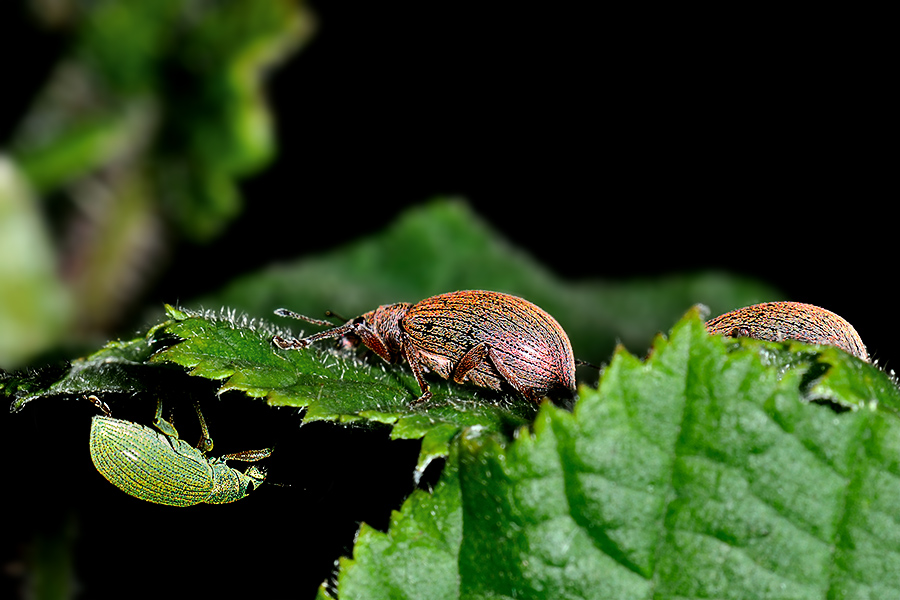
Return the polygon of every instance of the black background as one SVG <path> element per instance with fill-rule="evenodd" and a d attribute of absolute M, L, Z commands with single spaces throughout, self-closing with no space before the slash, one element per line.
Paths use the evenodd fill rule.
<path fill-rule="evenodd" d="M 242 183 L 247 210 L 213 246 L 179 245 L 179 265 L 166 270 L 146 301 L 173 301 L 216 289 L 237 274 L 282 259 L 326 249 L 383 227 L 403 209 L 439 194 L 463 195 L 494 227 L 562 275 L 573 278 L 638 276 L 715 267 L 753 275 L 779 286 L 790 299 L 820 304 L 850 320 L 881 364 L 891 368 L 898 325 L 892 320 L 895 241 L 896 159 L 887 160 L 898 136 L 888 111 L 888 71 L 878 15 L 764 12 L 749 7 L 716 13 L 617 7 L 597 9 L 586 3 L 508 4 L 465 2 L 311 2 L 320 26 L 309 46 L 272 74 L 268 88 L 277 123 L 280 152 L 272 167 Z M 326 564 L 309 573 L 272 564 L 285 544 L 301 545 L 310 556 L 329 557 L 352 540 L 353 523 L 336 533 L 322 528 L 322 511 L 361 486 L 378 486 L 384 475 L 366 481 L 371 464 L 352 472 L 339 460 L 342 441 L 331 434 L 303 442 L 328 445 L 297 450 L 315 458 L 335 495 L 300 498 L 302 514 L 279 520 L 277 508 L 253 517 L 251 497 L 234 506 L 249 516 L 230 518 L 212 538 L 184 535 L 188 517 L 131 501 L 132 516 L 114 526 L 157 539 L 167 527 L 152 521 L 162 514 L 178 537 L 175 548 L 210 551 L 229 566 L 221 550 L 236 543 L 251 556 L 221 575 L 248 577 L 261 573 L 272 588 L 273 570 L 286 569 L 301 586 L 315 585 L 329 572 Z M 0 140 L 6 140 L 65 46 L 66 39 L 36 28 L 16 6 L 0 20 L 0 45 L 5 64 Z M 80 562 L 95 558 L 114 583 L 126 548 L 136 543 L 131 532 L 116 546 L 81 548 Z M 356 506 L 354 518 L 386 525 L 387 511 L 400 500 L 393 497 Z M 101 487 L 85 456 L 72 455 L 74 477 L 94 477 L 84 489 Z M 396 474 L 406 478 L 416 450 L 406 448 Z M 211 256 L 217 266 L 199 277 L 189 266 Z M 101 502 L 121 502 L 121 493 L 106 484 Z M 277 535 L 260 543 L 251 523 Z M 170 567 L 175 577 L 188 577 L 188 566 Z M 103 524 L 104 506 L 86 510 Z M 70 435 L 61 424 L 50 436 Z M 226 532 L 237 542 L 216 542 Z"/>

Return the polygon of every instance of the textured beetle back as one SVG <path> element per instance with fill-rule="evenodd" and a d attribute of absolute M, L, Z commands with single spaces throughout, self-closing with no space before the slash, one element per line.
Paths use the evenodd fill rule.
<path fill-rule="evenodd" d="M 572 348 L 566 333 L 554 318 L 532 303 L 518 297 L 489 291 L 471 290 L 443 294 L 426 299 L 412 306 L 402 320 L 402 326 L 418 350 L 433 356 L 448 358 L 453 365 L 458 363 L 466 351 L 482 343 L 488 344 L 534 396 L 573 397 L 575 390 L 575 369 Z M 481 364 L 469 378 L 478 385 L 500 389 L 497 374 L 489 365 Z"/>
<path fill-rule="evenodd" d="M 841 317 L 830 311 L 813 305 L 796 302 L 768 302 L 738 309 L 712 319 L 706 323 L 707 330 L 712 334 L 719 334 L 732 337 L 749 337 L 772 341 L 781 341 L 790 339 L 812 344 L 835 346 L 865 361 L 869 361 L 868 352 L 860 337 L 851 324 Z"/>
<path fill-rule="evenodd" d="M 135 423 L 103 416 L 95 416 L 92 420 L 90 439 L 90 454 L 96 469 L 109 481 L 130 495 L 151 502 L 176 506 L 189 506 L 205 501 L 212 488 L 212 468 L 201 452 L 180 439 L 167 436 L 151 428 Z"/>

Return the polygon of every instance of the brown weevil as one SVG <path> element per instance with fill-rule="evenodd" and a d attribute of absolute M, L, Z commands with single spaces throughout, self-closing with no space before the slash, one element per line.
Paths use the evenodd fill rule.
<path fill-rule="evenodd" d="M 493 291 L 469 290 L 440 294 L 414 304 L 405 302 L 384 305 L 335 327 L 330 322 L 307 317 L 285 309 L 277 309 L 275 314 L 299 319 L 333 328 L 299 339 L 273 338 L 273 344 L 282 349 L 300 349 L 322 339 L 338 338 L 344 347 L 362 344 L 389 363 L 406 359 L 421 389 L 421 394 L 414 404 L 428 400 L 432 395 L 424 375 L 427 370 L 453 382 L 500 390 L 505 383 L 531 401 L 539 402 L 545 395 L 558 402 L 567 402 L 575 396 L 575 361 L 568 336 L 555 319 L 539 307 L 519 297 Z"/>
<path fill-rule="evenodd" d="M 729 337 L 748 337 L 772 341 L 795 340 L 811 344 L 835 346 L 867 362 L 869 358 L 866 348 L 857 332 L 849 322 L 832 312 L 814 305 L 796 302 L 781 301 L 758 304 L 738 309 L 719 316 L 706 322 L 706 329 L 712 334 L 719 334 Z"/>

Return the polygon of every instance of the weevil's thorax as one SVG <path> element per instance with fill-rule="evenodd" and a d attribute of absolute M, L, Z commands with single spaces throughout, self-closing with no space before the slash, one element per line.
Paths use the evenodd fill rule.
<path fill-rule="evenodd" d="M 394 361 L 398 361 L 402 355 L 401 328 L 401 321 L 411 306 L 411 303 L 396 303 L 394 304 L 380 306 L 375 310 L 361 316 L 372 326 L 387 346 Z"/>

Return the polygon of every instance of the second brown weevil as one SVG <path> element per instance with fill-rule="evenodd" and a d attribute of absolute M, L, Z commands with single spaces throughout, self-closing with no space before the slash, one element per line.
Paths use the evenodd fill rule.
<path fill-rule="evenodd" d="M 706 322 L 706 329 L 712 334 L 719 334 L 729 337 L 748 337 L 772 341 L 796 340 L 804 343 L 835 346 L 867 362 L 869 358 L 866 348 L 857 332 L 849 322 L 832 312 L 814 305 L 796 302 L 781 301 L 758 304 L 738 309 L 719 316 Z"/>
<path fill-rule="evenodd" d="M 431 297 L 414 304 L 404 302 L 380 306 L 339 326 L 299 339 L 273 338 L 273 344 L 282 349 L 300 349 L 322 339 L 339 338 L 345 346 L 363 344 L 389 363 L 406 359 L 421 389 L 416 404 L 428 400 L 432 395 L 424 375 L 427 370 L 457 382 L 498 390 L 505 384 L 535 403 L 546 396 L 558 402 L 570 401 L 575 395 L 575 361 L 568 336 L 555 319 L 539 307 L 519 297 L 492 291 L 470 290 L 446 293 Z M 334 325 L 330 322 L 311 318 L 284 309 L 277 309 L 275 314 L 296 318 L 320 325 Z"/>

